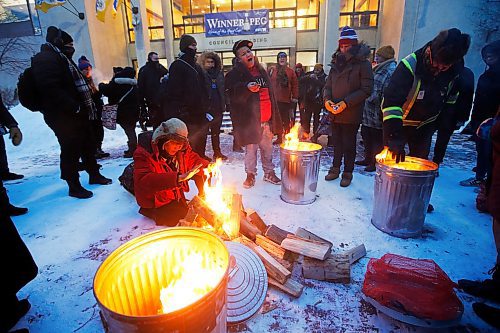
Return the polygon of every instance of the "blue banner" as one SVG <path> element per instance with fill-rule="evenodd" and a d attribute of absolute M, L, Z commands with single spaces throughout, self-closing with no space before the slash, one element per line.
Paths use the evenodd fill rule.
<path fill-rule="evenodd" d="M 237 35 L 244 35 L 267 34 L 269 33 L 269 9 L 263 9 L 259 10 L 240 11 L 205 14 L 205 33 L 206 37 L 215 37 Z"/>

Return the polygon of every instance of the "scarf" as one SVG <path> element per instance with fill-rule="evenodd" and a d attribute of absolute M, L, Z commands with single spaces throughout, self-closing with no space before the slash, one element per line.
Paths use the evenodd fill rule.
<path fill-rule="evenodd" d="M 68 66 L 73 78 L 75 86 L 79 94 L 80 100 L 82 104 L 87 111 L 90 120 L 97 120 L 97 109 L 92 99 L 92 91 L 87 82 L 84 76 L 73 62 L 56 47 L 50 43 L 46 43 L 56 52 L 67 62 Z"/>

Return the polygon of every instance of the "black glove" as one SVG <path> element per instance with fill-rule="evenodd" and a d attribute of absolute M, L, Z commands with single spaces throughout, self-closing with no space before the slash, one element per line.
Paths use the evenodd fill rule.
<path fill-rule="evenodd" d="M 391 154 L 392 152 L 392 158 L 396 160 L 396 163 L 403 162 L 405 161 L 405 147 L 406 141 L 402 133 L 402 120 L 398 119 L 390 119 L 383 122 L 383 131 L 384 141 L 388 147 Z"/>

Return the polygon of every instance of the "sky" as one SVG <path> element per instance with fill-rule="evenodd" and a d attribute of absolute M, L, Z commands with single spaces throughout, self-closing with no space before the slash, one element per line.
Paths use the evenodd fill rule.
<path fill-rule="evenodd" d="M 356 168 L 351 186 L 341 189 L 338 180 L 330 182 L 323 181 L 331 162 L 330 154 L 323 151 L 315 203 L 307 205 L 291 205 L 280 200 L 280 187 L 263 181 L 260 166 L 255 188 L 245 189 L 241 185 L 245 178 L 243 154 L 230 151 L 232 136 L 222 134 L 222 150 L 230 156 L 222 167 L 224 185 L 242 194 L 244 207 L 256 210 L 267 224 L 274 224 L 293 233 L 300 226 L 332 242 L 334 252 L 339 253 L 364 243 L 368 254 L 352 266 L 350 285 L 300 279 L 305 287 L 302 295 L 296 299 L 270 287 L 264 304 L 272 311 L 259 311 L 247 322 L 229 328 L 229 332 L 429 332 L 428 328 L 420 328 L 399 322 L 377 311 L 362 299 L 361 289 L 369 258 L 378 258 L 389 252 L 413 258 L 432 259 L 455 281 L 462 278 L 483 279 L 488 277 L 487 271 L 493 267 L 496 254 L 491 228 L 491 217 L 476 210 L 474 189 L 459 186 L 458 182 L 471 176 L 473 153 L 470 144 L 462 144 L 463 138 L 453 139 L 448 156 L 435 183 L 431 200 L 436 210 L 426 217 L 423 236 L 415 239 L 400 239 L 381 232 L 371 224 L 374 176 Z M 93 278 L 101 262 L 120 245 L 138 236 L 161 228 L 140 214 L 134 197 L 121 186 L 117 179 L 131 160 L 122 157 L 127 138 L 120 128 L 115 131 L 105 130 L 103 149 L 111 153 L 111 157 L 100 161 L 102 174 L 113 179 L 113 184 L 108 186 L 88 185 L 88 176 L 83 172 L 80 178 L 83 186 L 95 192 L 92 199 L 82 200 L 69 197 L 66 183 L 59 178 L 59 146 L 54 135 L 44 122 L 41 114 L 16 106 L 11 110 L 23 133 L 23 142 L 17 148 L 6 142 L 10 171 L 26 175 L 24 179 L 5 183 L 11 202 L 18 206 L 30 208 L 28 214 L 13 218 L 17 229 L 30 250 L 39 268 L 39 275 L 18 293 L 19 298 L 28 298 L 33 307 L 15 328 L 28 327 L 31 332 L 105 332 L 99 317 L 99 308 L 93 294 Z M 465 309 L 461 322 L 449 331 L 472 332 L 490 332 L 495 331 L 472 312 L 472 303 L 480 300 L 457 290 Z M 279 150 L 275 148 L 275 159 L 279 176 Z M 294 277 L 301 272 L 294 269 Z M 187 197 L 195 195 L 194 189 Z"/>

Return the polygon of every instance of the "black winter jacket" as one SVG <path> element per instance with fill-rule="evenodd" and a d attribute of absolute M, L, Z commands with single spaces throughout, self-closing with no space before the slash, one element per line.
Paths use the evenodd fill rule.
<path fill-rule="evenodd" d="M 168 74 L 168 70 L 162 65 L 158 62 L 149 61 L 139 70 L 138 79 L 138 86 L 140 98 L 144 99 L 147 105 L 155 107 L 160 107 L 160 84 L 161 80 L 164 76 Z"/>
<path fill-rule="evenodd" d="M 351 47 L 345 56 L 346 64 L 342 66 L 339 61 L 342 56 L 338 51 L 333 57 L 330 71 L 326 81 L 323 93 L 324 100 L 330 100 L 336 103 L 343 101 L 347 104 L 347 108 L 342 112 L 332 117 L 334 123 L 355 124 L 360 124 L 362 120 L 362 115 L 365 99 L 371 95 L 373 88 L 373 74 L 370 62 L 367 59 L 370 52 L 369 48 L 364 44 L 359 44 Z"/>
<path fill-rule="evenodd" d="M 0 96 L 0 126 L 3 126 L 9 129 L 13 127 L 17 127 L 19 125 L 18 124 L 6 107 L 3 102 L 1 95 Z"/>
<path fill-rule="evenodd" d="M 167 85 L 166 94 L 163 99 L 162 109 L 163 115 L 163 120 L 167 120 L 171 118 L 179 118 L 187 124 L 202 124 L 207 122 L 206 115 L 208 108 L 208 98 L 205 85 L 205 79 L 202 68 L 191 59 L 188 54 L 183 54 L 180 58 L 174 61 L 169 68 L 169 77 Z"/>
<path fill-rule="evenodd" d="M 313 71 L 307 73 L 300 78 L 299 85 L 299 93 L 300 95 L 299 100 L 307 105 L 313 105 L 318 104 L 323 105 L 323 90 L 326 81 L 327 75 L 322 71 L 320 75 L 316 75 Z"/>
<path fill-rule="evenodd" d="M 230 102 L 231 117 L 234 129 L 234 134 L 239 144 L 243 146 L 249 144 L 256 144 L 260 142 L 262 133 L 261 126 L 260 101 L 259 93 L 253 93 L 249 91 L 247 87 L 248 83 L 255 80 L 247 68 L 242 64 L 238 62 L 226 75 L 225 80 L 225 88 L 229 98 Z M 282 128 L 281 119 L 269 76 L 265 70 L 261 67 L 260 72 L 267 82 L 271 101 L 271 118 L 270 123 L 271 131 L 275 134 L 282 134 Z"/>

